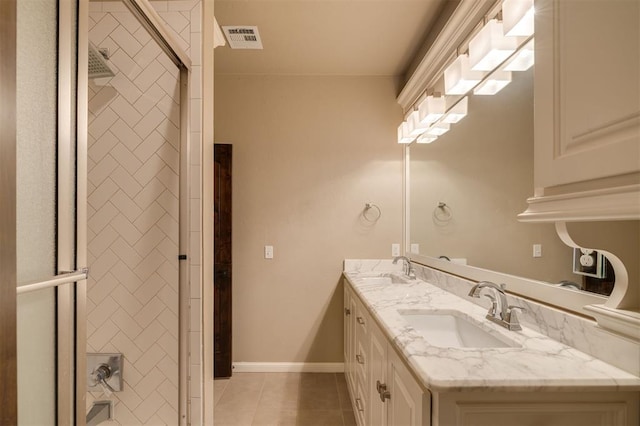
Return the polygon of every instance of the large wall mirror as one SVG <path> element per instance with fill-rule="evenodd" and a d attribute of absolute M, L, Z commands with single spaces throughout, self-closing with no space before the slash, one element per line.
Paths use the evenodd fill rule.
<path fill-rule="evenodd" d="M 533 194 L 533 69 L 523 72 L 513 72 L 512 82 L 493 96 L 470 95 L 468 99 L 468 115 L 431 144 L 411 144 L 409 167 L 409 239 L 413 259 L 457 273 L 477 268 L 528 279 L 532 286 L 529 296 L 536 296 L 535 282 L 545 283 L 573 292 L 587 292 L 604 297 L 610 293 L 614 282 L 613 271 L 597 249 L 612 252 L 625 263 L 631 285 L 637 285 L 640 278 L 638 260 L 640 256 L 640 221 L 573 223 L 566 224 L 574 241 L 586 249 L 581 251 L 567 246 L 560 240 L 552 223 L 519 223 L 516 216 L 527 208 L 526 199 Z M 451 270 L 444 264 L 450 260 L 454 265 Z"/>

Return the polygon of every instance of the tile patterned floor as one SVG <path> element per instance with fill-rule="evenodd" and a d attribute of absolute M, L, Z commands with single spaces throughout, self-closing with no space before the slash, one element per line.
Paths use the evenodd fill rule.
<path fill-rule="evenodd" d="M 356 426 L 355 420 L 350 401 L 344 374 L 322 373 L 235 373 L 231 379 L 219 379 L 214 382 L 214 391 L 215 405 L 214 420 L 217 426 Z"/>

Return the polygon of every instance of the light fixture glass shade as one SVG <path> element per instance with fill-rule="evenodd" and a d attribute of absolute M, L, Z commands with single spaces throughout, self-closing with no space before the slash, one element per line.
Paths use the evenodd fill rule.
<path fill-rule="evenodd" d="M 534 34 L 534 0 L 504 0 L 502 6 L 503 22 L 505 35 L 510 37 L 519 36 L 527 37 Z"/>
<path fill-rule="evenodd" d="M 416 142 L 419 144 L 428 144 L 434 142 L 438 138 L 437 136 L 424 134 L 419 137 L 418 138 Z"/>
<path fill-rule="evenodd" d="M 419 115 L 419 119 L 420 123 L 426 127 L 439 119 L 444 115 L 446 108 L 445 99 L 443 96 L 437 97 L 431 96 L 427 96 L 420 104 L 418 109 Z"/>
<path fill-rule="evenodd" d="M 474 95 L 493 95 L 497 93 L 505 87 L 511 82 L 511 72 L 501 70 L 497 70 L 486 80 L 474 89 Z"/>
<path fill-rule="evenodd" d="M 450 125 L 446 123 L 437 123 L 432 126 L 425 132 L 425 136 L 440 136 L 444 134 L 449 131 L 450 127 Z"/>
<path fill-rule="evenodd" d="M 503 24 L 494 19 L 492 19 L 473 37 L 469 44 L 469 63 L 472 70 L 481 71 L 490 71 L 494 69 L 499 65 L 517 49 L 518 43 L 518 39 L 511 37 L 505 37 L 503 33 Z"/>
<path fill-rule="evenodd" d="M 441 122 L 449 124 L 453 124 L 457 123 L 461 120 L 467 115 L 468 105 L 468 98 L 464 97 L 457 103 L 451 108 L 448 111 L 441 121 Z"/>
<path fill-rule="evenodd" d="M 534 65 L 535 60 L 534 49 L 534 38 L 525 45 L 505 64 L 504 69 L 506 71 L 525 71 Z"/>
<path fill-rule="evenodd" d="M 407 120 L 409 132 L 409 136 L 416 137 L 420 135 L 426 131 L 430 124 L 424 124 L 420 122 L 419 115 L 419 110 L 415 110 L 408 116 Z"/>
<path fill-rule="evenodd" d="M 485 73 L 480 71 L 472 71 L 469 65 L 469 56 L 465 54 L 459 56 L 446 68 L 444 73 L 445 87 L 445 93 L 448 95 L 463 95 L 465 94 L 474 87 L 484 78 Z"/>
<path fill-rule="evenodd" d="M 408 122 L 405 121 L 404 120 L 398 128 L 398 143 L 401 144 L 408 144 L 412 142 L 416 138 L 409 135 L 410 132 Z"/>

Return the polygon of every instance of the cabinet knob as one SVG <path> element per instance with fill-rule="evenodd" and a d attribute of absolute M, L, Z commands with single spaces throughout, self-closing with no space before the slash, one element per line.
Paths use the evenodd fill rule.
<path fill-rule="evenodd" d="M 356 357 L 356 359 L 359 364 L 363 364 L 365 363 L 363 355 L 359 354 L 357 354 Z"/>
<path fill-rule="evenodd" d="M 361 316 L 357 317 L 357 322 L 362 325 L 366 324 L 365 323 L 365 322 L 363 318 L 364 317 L 359 317 Z"/>
<path fill-rule="evenodd" d="M 351 313 L 349 308 L 344 308 L 345 316 L 349 316 Z"/>

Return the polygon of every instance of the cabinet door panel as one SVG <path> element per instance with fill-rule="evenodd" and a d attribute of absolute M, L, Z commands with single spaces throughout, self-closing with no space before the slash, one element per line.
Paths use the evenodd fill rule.
<path fill-rule="evenodd" d="M 383 426 L 387 424 L 386 420 L 387 416 L 387 404 L 380 399 L 380 395 L 377 388 L 377 383 L 387 384 L 387 343 L 386 339 L 382 333 L 375 325 L 370 326 L 369 343 L 369 370 L 370 374 L 368 391 L 369 405 L 368 426 Z"/>
<path fill-rule="evenodd" d="M 636 172 L 640 169 L 640 53 L 640 1 L 536 0 L 535 130 L 535 187 L 541 188 Z"/>
<path fill-rule="evenodd" d="M 355 405 L 354 409 L 355 411 L 355 415 L 358 426 L 368 426 L 368 422 L 366 417 L 368 402 L 369 402 L 365 391 L 366 387 L 364 387 L 360 380 L 356 380 L 355 393 L 355 397 L 354 401 Z"/>
<path fill-rule="evenodd" d="M 389 425 L 398 426 L 417 426 L 423 424 L 423 392 L 411 375 L 398 356 L 392 348 L 388 348 L 387 353 L 387 376 L 388 386 L 391 396 L 387 403 L 387 417 Z"/>
<path fill-rule="evenodd" d="M 347 380 L 352 390 L 355 389 L 355 374 L 356 376 L 355 365 L 356 342 L 355 327 L 356 297 L 350 290 L 349 295 L 349 308 L 350 315 L 347 316 L 348 320 L 349 336 L 347 356 L 349 357 L 345 361 L 345 366 L 347 373 Z"/>
<path fill-rule="evenodd" d="M 354 358 L 355 362 L 354 367 L 356 371 L 355 376 L 361 380 L 366 390 L 368 383 L 368 362 L 369 355 L 367 350 L 369 338 L 368 334 L 369 318 L 368 314 L 361 302 L 358 300 L 356 304 L 355 315 L 355 340 L 356 342 Z"/>
<path fill-rule="evenodd" d="M 353 388 L 351 369 L 351 361 L 353 354 L 352 350 L 354 337 L 353 335 L 352 328 L 353 328 L 351 319 L 352 317 L 350 309 L 351 307 L 351 294 L 347 283 L 345 279 L 344 284 L 344 309 L 343 326 L 344 340 L 343 344 L 344 358 L 344 366 L 346 379 L 351 391 Z"/>

